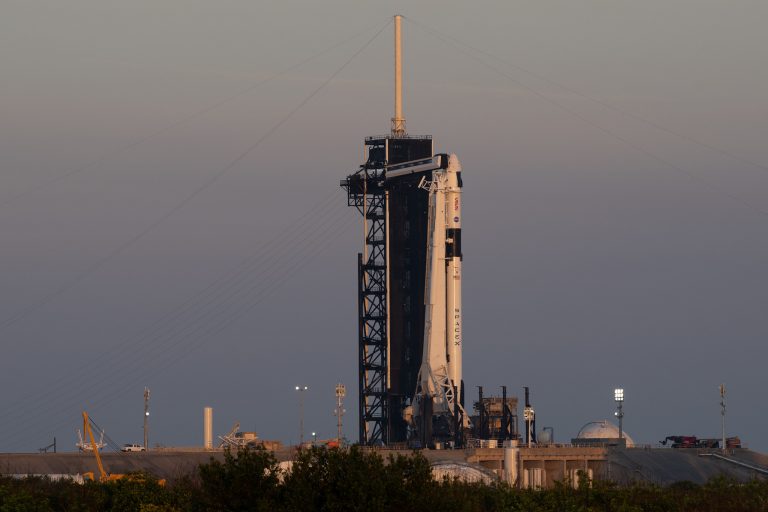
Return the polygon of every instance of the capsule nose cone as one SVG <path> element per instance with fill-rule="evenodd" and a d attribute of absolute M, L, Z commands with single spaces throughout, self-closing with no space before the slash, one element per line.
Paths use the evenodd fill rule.
<path fill-rule="evenodd" d="M 456 154 L 450 154 L 448 161 L 448 165 L 446 170 L 449 172 L 455 172 L 457 173 L 463 171 L 459 160 Z"/>

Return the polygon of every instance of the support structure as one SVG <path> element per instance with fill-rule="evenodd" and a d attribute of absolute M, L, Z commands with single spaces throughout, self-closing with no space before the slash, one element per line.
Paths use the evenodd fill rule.
<path fill-rule="evenodd" d="M 385 163 L 373 159 L 378 152 L 369 152 L 369 159 L 356 174 L 350 176 L 341 184 L 348 190 L 348 206 L 354 206 L 363 216 L 364 241 L 365 253 L 358 253 L 358 325 L 359 403 L 359 443 L 367 445 L 387 444 L 388 407 L 387 402 L 387 301 L 386 194 L 380 183 Z"/>
<path fill-rule="evenodd" d="M 341 181 L 341 186 L 347 191 L 348 205 L 356 208 L 363 217 L 364 252 L 358 254 L 358 335 L 359 391 L 359 443 L 367 445 L 381 445 L 407 441 L 407 424 L 402 415 L 403 408 L 413 398 L 423 348 L 424 302 L 424 276 L 426 264 L 426 241 L 428 196 L 418 185 L 424 171 L 394 176 L 398 164 L 425 158 L 432 165 L 432 138 L 427 136 L 395 138 L 391 136 L 366 137 L 367 160 L 357 171 Z"/>
<path fill-rule="evenodd" d="M 403 111 L 401 16 L 395 16 L 395 110 L 390 134 L 365 138 L 367 155 L 364 163 L 340 184 L 347 191 L 348 205 L 356 208 L 363 217 L 364 252 L 358 254 L 358 287 L 359 443 L 366 445 L 388 445 L 408 442 L 410 427 L 407 410 L 412 404 L 422 363 L 425 329 L 425 279 L 427 260 L 429 194 L 419 186 L 424 178 L 430 179 L 435 168 L 435 158 L 431 136 L 407 136 Z M 450 370 L 457 374 L 461 372 L 457 355 Z M 455 381 L 459 395 L 463 397 L 463 385 Z M 460 288 L 456 288 L 450 297 L 460 297 Z M 453 397 L 456 393 L 446 385 L 447 394 Z M 461 331 L 459 325 L 450 327 L 451 331 Z"/>
<path fill-rule="evenodd" d="M 401 416 L 402 405 L 412 394 L 420 362 L 421 338 L 419 318 L 423 318 L 423 278 L 423 233 L 426 220 L 420 211 L 426 206 L 426 194 L 420 194 L 417 187 L 420 176 L 406 178 L 388 187 L 384 183 L 387 166 L 398 163 L 432 156 L 432 137 L 410 137 L 406 135 L 402 96 L 402 16 L 395 16 L 395 109 L 390 136 L 366 137 L 367 158 L 357 171 L 340 182 L 348 195 L 348 205 L 356 208 L 363 217 L 364 251 L 358 255 L 358 351 L 359 373 L 359 443 L 366 445 L 384 445 L 392 441 L 406 441 L 407 427 Z M 390 234 L 394 235 L 393 241 L 398 259 L 390 265 Z M 392 200 L 395 229 L 390 231 L 390 204 Z M 392 294 L 397 304 L 390 316 Z M 390 280 L 397 288 L 390 294 Z M 389 337 L 392 329 L 395 338 Z M 415 268 L 422 272 L 410 272 Z"/>
<path fill-rule="evenodd" d="M 469 436 L 479 441 L 496 440 L 500 447 L 506 441 L 519 439 L 517 424 L 517 410 L 518 400 L 516 396 L 509 396 L 507 392 L 507 386 L 501 386 L 502 392 L 501 396 L 486 396 L 482 386 L 478 386 L 478 401 L 473 404 L 475 414 L 469 418 L 470 422 Z"/>

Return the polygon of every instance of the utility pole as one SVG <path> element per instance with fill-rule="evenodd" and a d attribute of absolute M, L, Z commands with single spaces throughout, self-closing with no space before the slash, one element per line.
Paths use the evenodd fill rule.
<path fill-rule="evenodd" d="M 144 421 L 143 432 L 144 436 L 143 443 L 145 451 L 148 450 L 148 428 L 149 408 L 149 404 L 150 392 L 149 388 L 145 387 L 144 394 Z"/>
<path fill-rule="evenodd" d="M 726 444 L 725 421 L 726 410 L 725 391 L 725 385 L 721 383 L 719 387 L 721 399 L 720 405 L 721 407 L 721 430 L 722 442 L 721 448 L 724 454 L 727 448 Z"/>
<path fill-rule="evenodd" d="M 305 386 L 296 386 L 295 388 L 299 395 L 300 419 L 300 442 L 299 447 L 303 446 L 304 442 L 304 393 L 308 390 L 308 386 L 304 385 Z"/>
<path fill-rule="evenodd" d="M 344 384 L 340 383 L 336 385 L 335 391 L 335 395 L 337 400 L 336 408 L 334 411 L 337 417 L 337 442 L 340 448 L 341 447 L 342 435 L 342 415 L 346 412 L 343 408 L 343 400 L 346 395 L 346 389 Z"/>

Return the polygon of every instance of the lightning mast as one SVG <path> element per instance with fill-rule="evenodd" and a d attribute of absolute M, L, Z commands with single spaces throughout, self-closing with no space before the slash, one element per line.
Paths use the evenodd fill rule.
<path fill-rule="evenodd" d="M 395 78 L 395 97 L 394 110 L 395 114 L 392 120 L 392 126 L 391 131 L 393 137 L 402 137 L 406 135 L 405 120 L 403 112 L 402 91 L 402 30 L 401 32 L 402 19 L 402 15 L 394 15 L 394 48 L 395 60 L 394 64 L 395 68 L 394 72 Z"/>

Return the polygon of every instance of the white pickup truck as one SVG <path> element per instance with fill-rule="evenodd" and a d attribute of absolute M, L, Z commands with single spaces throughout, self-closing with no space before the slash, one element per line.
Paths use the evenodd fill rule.
<path fill-rule="evenodd" d="M 146 450 L 143 445 L 137 444 L 125 444 L 121 449 L 122 452 L 141 452 L 146 451 Z"/>

